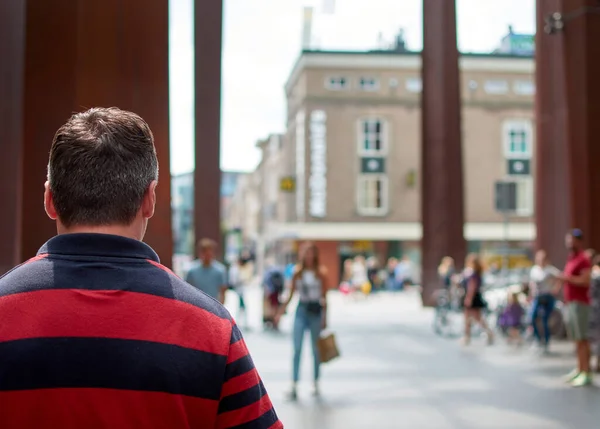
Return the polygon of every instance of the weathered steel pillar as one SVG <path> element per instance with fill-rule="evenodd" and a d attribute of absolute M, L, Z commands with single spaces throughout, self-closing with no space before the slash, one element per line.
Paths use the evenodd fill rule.
<path fill-rule="evenodd" d="M 562 14 L 567 18 L 564 30 L 560 35 L 564 40 L 565 51 L 564 64 L 566 71 L 566 84 L 568 127 L 568 168 L 570 180 L 570 191 L 571 225 L 582 228 L 587 238 L 587 245 L 600 250 L 600 243 L 600 169 L 598 163 L 600 159 L 600 49 L 600 2 L 596 0 L 563 0 Z"/>
<path fill-rule="evenodd" d="M 567 171 L 567 128 L 566 89 L 564 59 L 565 49 L 563 37 L 544 33 L 545 18 L 561 9 L 561 0 L 537 0 L 537 25 L 538 31 L 536 37 L 536 118 L 535 217 L 537 232 L 536 247 L 547 251 L 552 261 L 558 265 L 565 260 L 566 254 L 564 235 L 570 224 L 569 202 L 570 198 L 569 177 Z"/>
<path fill-rule="evenodd" d="M 55 234 L 55 226 L 46 216 L 43 209 L 43 189 L 50 146 L 54 134 L 73 112 L 96 106 L 115 106 L 138 113 L 148 122 L 154 133 L 161 170 L 161 178 L 157 193 L 157 207 L 145 240 L 155 248 L 164 264 L 170 265 L 172 256 L 168 124 L 168 0 L 132 0 L 125 2 L 114 0 L 98 2 L 75 0 L 48 1 L 44 0 L 6 0 L 3 4 L 9 4 L 12 16 L 18 17 L 18 7 L 24 7 L 24 18 L 20 24 L 8 26 L 12 39 L 17 41 L 24 34 L 26 41 L 13 47 L 24 57 L 24 71 L 17 61 L 3 62 L 2 68 L 9 67 L 14 76 L 21 75 L 23 87 L 18 96 L 13 94 L 8 109 L 17 120 L 22 111 L 22 119 L 16 123 L 20 129 L 12 133 L 18 137 L 21 132 L 23 137 L 14 141 L 13 158 L 21 151 L 22 180 L 14 179 L 12 192 L 22 192 L 21 204 L 16 203 L 14 210 L 22 215 L 18 243 L 12 248 L 20 254 L 16 259 L 23 260 L 33 256 L 42 242 Z"/>
<path fill-rule="evenodd" d="M 423 229 L 422 246 L 422 257 L 423 271 L 422 280 L 424 304 L 432 304 L 432 292 L 439 287 L 437 267 L 442 257 L 451 255 L 461 267 L 466 253 L 466 244 L 463 233 L 464 223 L 463 182 L 461 132 L 461 109 L 459 67 L 459 54 L 457 46 L 456 1 L 423 0 L 423 25 L 424 29 L 423 48 L 422 140 L 421 211 Z"/>
<path fill-rule="evenodd" d="M 194 0 L 195 9 L 194 37 L 195 43 L 195 166 L 194 181 L 195 235 L 197 240 L 205 237 L 221 242 L 220 212 L 220 184 L 221 180 L 220 159 L 221 89 L 221 68 L 223 0 Z"/>

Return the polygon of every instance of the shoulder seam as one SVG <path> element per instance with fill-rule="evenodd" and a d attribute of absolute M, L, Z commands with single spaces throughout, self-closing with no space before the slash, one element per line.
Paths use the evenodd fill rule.
<path fill-rule="evenodd" d="M 14 271 L 30 263 L 47 258 L 50 255 L 46 253 L 42 254 L 40 254 L 25 261 L 17 265 L 5 273 L 1 275 L 0 274 L 0 279 L 2 279 Z"/>

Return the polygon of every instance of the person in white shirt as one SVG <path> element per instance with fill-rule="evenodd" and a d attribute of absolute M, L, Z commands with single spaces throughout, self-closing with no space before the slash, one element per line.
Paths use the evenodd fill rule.
<path fill-rule="evenodd" d="M 544 250 L 540 250 L 536 253 L 535 260 L 535 264 L 532 268 L 530 274 L 530 293 L 533 300 L 533 304 L 531 316 L 531 321 L 534 335 L 540 346 L 547 352 L 548 350 L 550 337 L 549 320 L 555 306 L 556 300 L 555 296 L 559 293 L 561 284 L 558 279 L 561 274 L 560 270 L 550 264 L 547 254 Z M 538 321 L 539 314 L 542 310 L 541 319 L 543 331 L 543 337 L 539 330 Z"/>

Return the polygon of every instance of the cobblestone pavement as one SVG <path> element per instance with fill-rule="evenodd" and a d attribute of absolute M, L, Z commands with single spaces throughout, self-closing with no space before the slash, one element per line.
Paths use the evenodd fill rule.
<path fill-rule="evenodd" d="M 245 332 L 247 342 L 277 410 L 287 429 L 492 429 L 594 429 L 600 426 L 600 391 L 597 387 L 573 389 L 563 383 L 561 377 L 570 370 L 574 362 L 573 347 L 568 344 L 555 344 L 551 356 L 541 357 L 526 348 L 518 349 L 509 347 L 500 340 L 493 347 L 487 347 L 483 339 L 474 341 L 470 348 L 463 348 L 454 340 L 436 337 L 431 330 L 431 312 L 421 308 L 418 295 L 412 292 L 376 295 L 364 300 L 353 300 L 333 293 L 330 302 L 330 327 L 336 334 L 342 358 L 322 366 L 322 399 L 316 401 L 310 394 L 312 370 L 308 347 L 304 349 L 302 376 L 306 383 L 300 384 L 298 403 L 286 402 L 284 398 L 291 374 L 291 317 L 286 315 L 280 335 L 260 330 L 260 292 L 256 289 L 247 292 L 251 330 Z M 229 295 L 227 304 L 232 303 L 232 314 L 236 313 L 235 296 Z"/>

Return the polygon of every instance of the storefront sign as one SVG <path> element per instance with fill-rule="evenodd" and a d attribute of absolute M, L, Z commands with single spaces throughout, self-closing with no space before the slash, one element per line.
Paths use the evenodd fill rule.
<path fill-rule="evenodd" d="M 366 174 L 381 174 L 385 173 L 385 159 L 381 157 L 365 157 L 361 159 L 361 173 Z"/>
<path fill-rule="evenodd" d="M 295 179 L 294 177 L 283 177 L 280 182 L 280 189 L 284 192 L 294 192 L 296 188 L 296 184 Z"/>
<path fill-rule="evenodd" d="M 311 113 L 310 120 L 310 170 L 309 187 L 310 191 L 309 208 L 310 216 L 322 218 L 326 216 L 327 190 L 326 141 L 326 112 L 320 110 L 316 110 Z"/>
<path fill-rule="evenodd" d="M 373 249 L 373 242 L 369 241 L 357 241 L 353 242 L 352 247 L 353 252 L 359 253 L 364 252 L 371 252 Z"/>
<path fill-rule="evenodd" d="M 530 161 L 529 159 L 509 159 L 507 162 L 507 166 L 508 174 L 511 175 L 524 176 L 528 176 L 531 174 Z"/>

